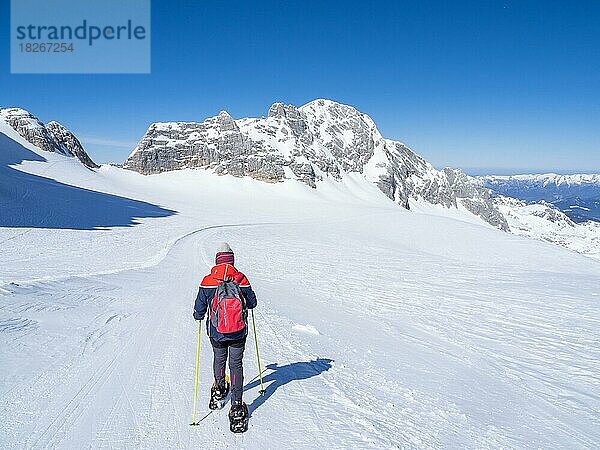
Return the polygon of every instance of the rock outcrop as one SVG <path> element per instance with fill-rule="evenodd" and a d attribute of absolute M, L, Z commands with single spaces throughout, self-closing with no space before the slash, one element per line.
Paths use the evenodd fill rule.
<path fill-rule="evenodd" d="M 406 208 L 410 208 L 410 201 L 423 201 L 448 207 L 462 206 L 502 230 L 509 229 L 506 221 L 490 199 L 488 191 L 471 183 L 462 172 L 451 169 L 438 170 L 402 143 L 383 138 L 372 119 L 352 107 L 320 98 L 301 107 L 276 103 L 271 106 L 266 118 L 248 118 L 235 120 L 225 112 L 201 122 L 168 122 L 152 124 L 123 166 L 146 175 L 185 168 L 199 168 L 212 169 L 216 173 L 250 177 L 269 182 L 278 182 L 287 179 L 296 179 L 314 188 L 327 176 L 339 180 L 347 173 L 360 173 L 368 180 L 376 184 L 385 195 Z"/>
<path fill-rule="evenodd" d="M 66 153 L 77 158 L 86 166 L 90 168 L 96 168 L 98 167 L 87 154 L 82 145 L 75 135 L 65 127 L 56 121 L 52 121 L 46 124 L 46 128 L 54 139 L 63 149 Z"/>
<path fill-rule="evenodd" d="M 36 117 L 24 109 L 18 108 L 0 108 L 0 119 L 2 119 L 8 124 L 21 136 L 30 143 L 44 151 L 60 153 L 64 155 L 78 158 L 84 165 L 90 168 L 94 168 L 98 167 L 91 159 L 84 149 L 80 142 L 72 132 L 57 122 L 53 121 L 45 125 Z"/>

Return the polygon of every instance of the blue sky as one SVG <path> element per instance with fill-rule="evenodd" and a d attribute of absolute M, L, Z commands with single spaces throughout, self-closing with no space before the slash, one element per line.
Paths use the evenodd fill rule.
<path fill-rule="evenodd" d="M 152 1 L 152 73 L 148 75 L 10 75 L 8 50 L 9 1 L 2 1 L 0 8 L 0 68 L 0 106 L 21 106 L 46 121 L 58 120 L 78 135 L 96 162 L 122 162 L 151 122 L 175 120 L 200 121 L 225 109 L 235 118 L 265 115 L 271 103 L 281 101 L 299 106 L 315 98 L 328 98 L 355 106 L 373 118 L 384 136 L 403 141 L 438 167 L 449 166 L 468 168 L 471 172 L 556 171 L 600 171 L 600 1 L 434 1 L 388 2 L 280 1 L 241 2 L 226 1 Z"/>

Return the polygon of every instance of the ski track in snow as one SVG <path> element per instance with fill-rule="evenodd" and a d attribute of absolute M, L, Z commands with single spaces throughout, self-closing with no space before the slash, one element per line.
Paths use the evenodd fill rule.
<path fill-rule="evenodd" d="M 0 229 L 5 255 L 3 280 L 16 282 L 0 285 L 0 447 L 7 448 L 462 448 L 600 448 L 600 272 L 594 262 L 560 249 L 455 220 L 461 214 L 424 208 L 408 213 L 364 192 L 369 202 L 349 200 L 337 184 L 308 193 L 288 183 L 277 187 L 197 173 L 178 173 L 146 178 L 108 169 L 90 178 L 89 187 L 131 196 L 132 192 L 148 192 L 141 198 L 169 206 L 181 214 L 165 219 L 150 219 L 131 228 L 99 231 L 47 229 Z M 261 398 L 252 331 L 245 352 L 246 400 L 251 410 L 250 429 L 245 435 L 230 434 L 225 410 L 207 414 L 212 355 L 207 335 L 203 333 L 198 412 L 200 426 L 191 427 L 196 327 L 191 315 L 198 284 L 213 262 L 215 244 L 225 239 L 234 245 L 239 268 L 249 276 L 260 300 L 256 315 L 266 394 Z M 223 191 L 242 211 L 224 211 L 215 193 Z M 208 214 L 213 221 L 193 230 Z M 70 169 L 61 175 L 68 180 L 74 175 Z M 53 163 L 38 170 L 54 172 Z M 234 223 L 239 215 L 249 223 Z"/>
<path fill-rule="evenodd" d="M 599 445 L 598 338 L 598 306 L 567 295 L 580 280 L 555 278 L 554 291 L 564 301 L 546 304 L 539 297 L 542 280 L 522 279 L 511 271 L 490 274 L 488 269 L 451 264 L 432 255 L 421 255 L 419 264 L 406 264 L 414 255 L 376 249 L 390 267 L 402 267 L 402 273 L 393 279 L 360 243 L 346 243 L 346 250 L 354 262 L 351 279 L 326 259 L 343 240 L 333 232 L 317 243 L 305 238 L 310 225 L 234 224 L 201 228 L 176 240 L 160 261 L 152 266 L 110 273 L 32 282 L 21 286 L 6 286 L 0 317 L 3 366 L 9 368 L 0 387 L 2 426 L 0 440 L 5 448 L 235 448 L 328 447 L 332 448 L 551 447 L 564 442 L 580 448 L 595 448 Z M 191 312 L 199 277 L 210 267 L 213 255 L 212 243 L 235 234 L 240 254 L 256 261 L 247 271 L 260 297 L 256 315 L 267 395 L 260 398 L 252 332 L 245 353 L 246 381 L 252 387 L 244 394 L 252 414 L 248 434 L 230 434 L 225 410 L 210 414 L 196 427 L 188 426 L 192 407 L 195 330 Z M 211 382 L 211 346 L 203 332 L 198 417 L 204 416 Z M 334 292 L 356 292 L 364 288 L 363 279 L 369 279 L 375 300 L 360 304 L 335 296 Z M 311 323 L 322 335 L 293 332 L 297 323 Z M 478 295 L 478 290 L 501 293 L 496 299 Z M 331 284 L 314 282 L 326 271 Z M 305 259 L 288 257 L 308 253 L 311 265 Z M 287 243 L 284 254 L 277 255 L 282 241 Z M 253 238 L 261 243 L 260 252 L 253 248 Z M 284 260 L 287 265 L 283 272 L 276 269 Z"/>
<path fill-rule="evenodd" d="M 191 401 L 193 362 L 181 348 L 194 341 L 189 316 L 195 292 L 197 274 L 191 283 L 178 284 L 182 277 L 174 268 L 180 269 L 180 248 L 199 233 L 226 227 L 256 226 L 256 224 L 237 224 L 205 227 L 187 234 L 176 240 L 159 263 L 154 266 L 110 273 L 62 277 L 31 282 L 26 285 L 13 288 L 14 301 L 3 307 L 5 314 L 78 311 L 93 305 L 99 310 L 123 310 L 127 296 L 120 293 L 126 284 L 142 291 L 134 295 L 140 302 L 133 311 L 114 314 L 98 312 L 92 320 L 76 327 L 78 337 L 69 343 L 69 337 L 61 332 L 52 333 L 36 345 L 37 349 L 60 348 L 59 354 L 45 355 L 48 363 L 38 376 L 3 392 L 3 410 L 14 409 L 18 414 L 5 417 L 0 441 L 30 448 L 68 447 L 85 443 L 95 447 L 118 448 L 142 446 L 188 448 L 206 441 L 206 432 L 216 447 L 224 436 L 230 437 L 225 412 L 216 414 L 194 429 L 184 426 L 191 412 Z M 33 336 L 26 334 L 27 328 L 37 323 L 29 319 L 17 319 L 0 323 L 0 331 L 22 332 L 21 337 L 31 343 Z M 209 391 L 210 346 L 204 335 L 202 393 Z M 34 420 L 30 405 L 40 401 L 47 402 L 44 410 L 57 412 L 42 420 Z M 167 285 L 160 286 L 157 291 L 143 283 L 152 280 L 151 273 L 169 273 Z M 289 396 L 301 402 L 308 397 L 300 384 L 300 388 L 284 386 L 279 394 Z M 172 287 L 187 285 L 188 290 L 177 304 L 159 301 L 173 296 Z M 290 355 L 303 356 L 288 343 L 284 348 Z M 235 447 L 245 440 L 245 436 L 234 436 L 232 443 Z M 141 305 L 160 310 L 146 315 Z M 200 395 L 199 411 L 203 411 L 206 395 Z M 252 359 L 246 357 L 247 372 L 253 367 Z M 204 266 L 209 267 L 211 258 L 204 257 Z M 268 350 L 272 347 L 263 341 L 261 348 Z M 20 348 L 29 346 L 15 338 Z M 192 271 L 190 266 L 185 272 L 188 277 Z M 275 330 L 266 323 L 276 338 Z M 322 427 L 317 426 L 317 432 L 323 433 Z M 197 439 L 198 434 L 204 434 L 204 439 Z M 248 344 L 247 351 L 253 350 L 253 346 Z"/>

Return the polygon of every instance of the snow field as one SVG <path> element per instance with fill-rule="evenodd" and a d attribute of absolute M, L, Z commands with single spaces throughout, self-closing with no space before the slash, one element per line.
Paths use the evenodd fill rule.
<path fill-rule="evenodd" d="M 25 162 L 18 169 L 66 183 L 159 205 L 176 213 L 160 218 L 136 218 L 135 224 L 101 229 L 0 228 L 0 421 L 1 448 L 598 448 L 600 444 L 600 263 L 546 243 L 503 233 L 458 212 L 424 206 L 408 212 L 388 201 L 375 187 L 349 177 L 342 184 L 325 184 L 317 191 L 293 182 L 274 185 L 211 175 L 203 171 L 185 171 L 145 177 L 115 168 L 80 171 L 58 155 L 47 155 L 48 162 Z M 236 252 L 236 266 L 250 278 L 259 300 L 256 317 L 266 395 L 261 397 L 252 331 L 245 351 L 246 399 L 252 414 L 247 434 L 230 434 L 225 411 L 207 412 L 212 354 L 205 333 L 202 337 L 199 412 L 201 425 L 190 428 L 197 324 L 191 314 L 198 283 L 211 266 L 217 244 L 227 240 Z M 39 193 L 26 184 L 23 188 L 34 205 Z"/>

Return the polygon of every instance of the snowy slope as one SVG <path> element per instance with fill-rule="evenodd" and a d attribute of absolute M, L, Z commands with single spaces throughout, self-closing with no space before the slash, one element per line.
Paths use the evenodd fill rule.
<path fill-rule="evenodd" d="M 494 230 L 466 211 L 416 204 L 411 213 L 395 205 L 373 184 L 364 183 L 359 174 L 347 174 L 339 181 L 325 180 L 318 190 L 290 180 L 277 185 L 189 170 L 147 176 L 107 166 L 91 172 L 67 157 L 31 148 L 14 130 L 2 128 L 0 154 L 13 156 L 2 159 L 0 182 L 10 173 L 19 187 L 19 196 L 1 197 L 0 236 L 0 422 L 0 446 L 6 448 L 598 448 L 600 444 L 600 263 L 559 247 Z M 247 273 L 260 299 L 256 317 L 267 396 L 258 396 L 257 369 L 252 345 L 246 346 L 246 399 L 252 412 L 249 432 L 240 436 L 229 433 L 225 410 L 210 414 L 195 428 L 190 427 L 196 328 L 190 313 L 198 282 L 211 265 L 216 245 L 226 239 L 236 251 L 239 269 Z M 104 197 L 115 215 L 93 215 L 96 196 L 74 215 L 58 201 L 53 208 L 62 221 L 45 220 L 32 227 L 31 216 L 45 205 L 48 182 L 64 202 L 73 197 L 72 185 Z M 203 335 L 200 380 L 200 412 L 207 414 L 211 353 Z M 5 210 L 25 198 L 29 202 L 20 226 L 8 226 Z"/>
<path fill-rule="evenodd" d="M 476 177 L 476 181 L 482 185 L 493 190 L 497 194 L 516 198 L 526 201 L 548 201 L 565 213 L 575 222 L 584 222 L 589 220 L 600 221 L 600 174 L 580 174 L 568 175 L 546 174 L 537 174 L 533 175 L 495 176 Z"/>
<path fill-rule="evenodd" d="M 49 152 L 56 152 L 64 155 L 76 157 L 81 163 L 90 168 L 96 168 L 98 167 L 91 159 L 84 149 L 80 142 L 72 132 L 56 121 L 52 121 L 47 124 L 43 124 L 39 119 L 27 111 L 20 108 L 0 108 L 0 121 L 3 125 L 7 125 L 17 132 L 24 140 L 42 150 Z"/>
<path fill-rule="evenodd" d="M 547 202 L 529 203 L 508 197 L 498 196 L 494 200 L 500 210 L 509 223 L 511 233 L 542 240 L 553 243 L 594 258 L 600 259 L 600 222 L 590 221 L 575 223 L 565 214 Z"/>
<path fill-rule="evenodd" d="M 540 175 L 489 176 L 470 177 L 470 180 L 492 190 L 494 203 L 507 221 L 511 232 L 516 234 L 550 242 L 595 258 L 600 258 L 600 175 L 588 174 L 568 175 L 545 174 Z"/>

